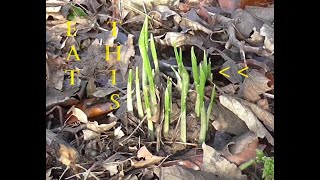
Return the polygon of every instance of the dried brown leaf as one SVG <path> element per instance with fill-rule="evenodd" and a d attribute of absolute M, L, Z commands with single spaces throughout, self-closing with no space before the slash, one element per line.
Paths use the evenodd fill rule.
<path fill-rule="evenodd" d="M 156 156 L 152 155 L 145 146 L 144 146 L 140 148 L 137 154 L 137 157 L 140 158 L 144 158 L 144 160 L 138 161 L 132 161 L 132 166 L 136 167 L 137 168 L 144 167 L 146 166 L 155 164 L 160 162 L 164 157 Z"/>
<path fill-rule="evenodd" d="M 239 64 L 238 66 L 235 62 L 236 61 L 231 60 L 227 60 L 222 66 L 221 69 L 223 69 L 229 67 L 231 67 L 226 71 L 224 73 L 229 75 L 231 77 L 226 77 L 232 84 L 233 82 L 233 84 L 242 82 L 244 77 L 239 74 L 238 72 L 241 68 Z"/>
<path fill-rule="evenodd" d="M 121 58 L 119 63 L 122 76 L 124 79 L 126 76 L 126 75 L 130 61 L 129 61 L 131 57 L 133 57 L 135 54 L 135 52 L 133 44 L 133 35 L 129 33 L 127 41 L 125 45 L 121 45 L 121 53 L 120 51 Z"/>
<path fill-rule="evenodd" d="M 212 34 L 213 32 L 213 31 L 207 28 L 201 24 L 192 20 L 185 18 L 181 18 L 180 24 L 179 25 L 185 29 L 190 29 L 195 31 L 199 30 L 204 32 L 208 34 Z"/>
<path fill-rule="evenodd" d="M 271 128 L 273 132 L 274 128 L 274 115 L 267 111 L 263 109 L 259 106 L 257 105 L 244 100 L 241 100 L 241 103 L 244 105 L 248 106 L 252 111 L 263 123 L 265 125 Z"/>
<path fill-rule="evenodd" d="M 113 163 L 111 164 L 103 164 L 103 167 L 110 172 L 110 176 L 112 176 L 118 173 L 118 164 L 117 163 Z"/>
<path fill-rule="evenodd" d="M 214 174 L 203 171 L 199 171 L 191 169 L 187 169 L 180 166 L 174 165 L 173 166 L 156 168 L 154 170 L 157 175 L 158 175 L 160 180 L 180 180 L 184 179 L 193 180 L 200 180 L 198 179 L 205 180 L 216 180 L 220 179 L 216 176 Z"/>
<path fill-rule="evenodd" d="M 59 153 L 59 161 L 60 161 L 65 165 L 69 167 L 73 165 L 77 162 L 78 158 L 78 152 L 77 152 L 72 148 L 66 146 L 62 144 L 60 144 Z"/>
<path fill-rule="evenodd" d="M 259 142 L 258 137 L 252 132 L 248 132 L 234 139 L 234 140 L 225 147 L 223 153 L 224 157 L 230 161 L 230 162 L 234 163 L 239 166 L 243 163 L 248 161 L 256 157 L 256 149 L 258 148 Z"/>
<path fill-rule="evenodd" d="M 255 133 L 259 138 L 263 138 L 266 137 L 269 143 L 273 145 L 274 145 L 274 140 L 272 136 L 271 135 L 262 124 L 256 117 L 252 111 L 246 106 L 240 103 L 240 101 L 239 101 L 234 98 L 230 96 L 224 95 L 220 95 L 219 98 L 221 104 L 230 110 L 234 113 L 241 119 L 245 122 L 249 129 Z"/>
<path fill-rule="evenodd" d="M 268 100 L 266 99 L 261 99 L 257 101 L 257 105 L 261 107 L 263 109 L 269 111 L 270 110 Z"/>
<path fill-rule="evenodd" d="M 78 120 L 83 123 L 87 123 L 88 122 L 88 118 L 86 114 L 80 109 L 78 108 L 74 108 L 72 111 L 72 115 L 76 117 L 77 117 Z"/>
<path fill-rule="evenodd" d="M 156 42 L 162 44 L 160 45 L 173 46 L 179 47 L 185 45 L 193 45 L 198 47 L 202 49 L 203 39 L 199 36 L 195 35 L 195 36 L 189 34 L 185 34 L 174 32 L 167 32 L 165 35 L 162 35 L 154 37 L 154 38 Z M 164 36 L 164 39 L 163 37 Z"/>
<path fill-rule="evenodd" d="M 223 157 L 213 148 L 204 143 L 202 144 L 203 152 L 203 170 L 214 174 L 219 176 L 221 179 L 246 180 L 247 176 L 242 174 L 235 164 L 231 163 Z"/>
<path fill-rule="evenodd" d="M 166 21 L 168 17 L 175 15 L 178 15 L 176 12 L 170 9 L 169 8 L 168 6 L 160 5 L 159 5 L 153 10 L 160 12 L 161 16 L 161 18 L 160 19 L 164 21 Z"/>
<path fill-rule="evenodd" d="M 274 28 L 270 26 L 265 23 L 260 30 L 260 34 L 263 36 L 265 36 L 264 45 L 265 47 L 269 52 L 273 52 L 274 50 Z"/>
<path fill-rule="evenodd" d="M 260 99 L 261 99 L 259 95 L 264 93 L 273 89 L 272 85 L 271 87 L 268 86 L 268 82 L 271 81 L 265 75 L 261 74 L 258 70 L 254 69 L 252 69 L 248 74 L 249 77 L 245 79 L 242 85 L 243 87 L 243 95 L 245 99 L 251 102 L 255 102 Z"/>
<path fill-rule="evenodd" d="M 212 124 L 216 130 L 220 131 L 221 132 L 225 132 L 236 135 L 240 135 L 248 131 L 250 131 L 249 130 L 246 124 L 236 115 L 228 109 L 223 106 L 219 103 L 216 103 L 215 108 L 213 108 L 212 118 L 211 119 L 213 120 Z"/>

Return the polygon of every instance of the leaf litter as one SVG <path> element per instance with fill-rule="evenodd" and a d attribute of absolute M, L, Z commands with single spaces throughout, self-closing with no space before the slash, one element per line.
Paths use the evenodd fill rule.
<path fill-rule="evenodd" d="M 232 0 L 207 1 L 197 0 L 181 2 L 175 0 L 153 1 L 155 0 L 101 1 L 93 0 L 89 1 L 79 0 L 71 2 L 47 0 L 46 5 L 46 63 L 47 89 L 46 102 L 47 148 L 46 179 L 70 178 L 93 179 L 236 179 L 253 178 L 256 172 L 241 171 L 238 166 L 255 158 L 257 149 L 262 146 L 273 149 L 273 133 L 274 129 L 273 102 L 274 81 L 273 77 L 274 27 L 273 5 L 269 6 L 273 1 L 260 1 L 253 4 L 241 4 L 230 8 L 223 3 Z M 172 97 L 173 107 L 168 138 L 162 135 L 161 112 L 156 121 L 156 141 L 149 140 L 147 123 L 137 115 L 136 96 L 133 96 L 134 111 L 130 114 L 126 110 L 127 99 L 126 88 L 129 70 L 139 68 L 138 77 L 142 77 L 142 60 L 138 44 L 139 34 L 146 15 L 150 17 L 148 31 L 154 35 L 161 75 L 166 80 L 171 77 L 174 84 L 179 82 L 179 73 L 171 70 L 178 67 L 173 50 L 173 46 L 182 48 L 183 62 L 190 76 L 189 95 L 195 89 L 190 56 L 190 48 L 194 45 L 197 58 L 200 64 L 205 50 L 210 61 L 213 79 L 208 79 L 205 85 L 204 105 L 208 108 L 213 84 L 217 87 L 217 91 L 209 121 L 208 132 L 206 140 L 207 145 L 197 143 L 200 130 L 200 120 L 194 113 L 195 96 L 187 96 L 187 143 L 180 142 L 176 136 L 180 134 L 179 123 L 181 108 L 180 100 L 181 90 L 173 85 Z M 121 61 L 116 61 L 117 55 L 110 52 L 110 61 L 105 61 L 106 45 L 110 46 L 112 52 L 119 44 L 121 48 Z M 66 59 L 73 44 L 82 60 L 78 61 L 74 58 Z M 64 72 L 68 69 L 78 69 L 81 73 L 75 73 L 75 86 L 70 85 L 70 74 Z M 119 94 L 120 109 L 113 109 L 112 94 Z M 117 37 L 112 36 L 112 26 L 108 22 L 113 20 L 122 21 L 116 26 Z M 231 78 L 223 77 L 218 71 L 230 66 L 229 71 L 225 71 Z M 68 23 L 71 19 L 71 33 L 77 33 L 74 37 L 67 37 Z M 248 70 L 243 72 L 248 78 L 241 76 L 238 71 L 248 65 Z M 114 69 L 116 69 L 116 85 L 111 82 Z M 162 102 L 161 90 L 157 99 Z M 137 89 L 133 87 L 134 95 Z M 151 66 L 155 66 L 152 61 Z"/>

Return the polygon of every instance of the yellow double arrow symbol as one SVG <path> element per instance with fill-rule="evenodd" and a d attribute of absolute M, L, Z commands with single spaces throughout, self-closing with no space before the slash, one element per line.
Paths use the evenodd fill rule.
<path fill-rule="evenodd" d="M 230 69 L 230 67 L 226 67 L 228 68 L 225 68 L 219 71 L 219 73 L 228 78 L 231 77 L 227 74 L 223 73 L 225 71 L 229 69 Z M 247 78 L 248 78 L 248 75 L 241 73 L 244 71 L 248 69 L 248 67 L 246 67 L 238 71 L 238 75 L 239 74 Z"/>

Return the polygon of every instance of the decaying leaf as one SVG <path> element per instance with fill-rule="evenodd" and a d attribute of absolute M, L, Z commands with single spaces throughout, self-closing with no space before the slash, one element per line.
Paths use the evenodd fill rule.
<path fill-rule="evenodd" d="M 139 161 L 131 161 L 132 165 L 133 166 L 137 168 L 144 167 L 146 166 L 155 164 L 160 162 L 164 157 L 155 156 L 151 154 L 145 146 L 144 146 L 140 148 L 137 154 L 137 157 L 141 159 L 142 157 L 143 159 Z"/>
<path fill-rule="evenodd" d="M 60 161 L 65 165 L 69 167 L 76 164 L 74 163 L 77 163 L 78 157 L 78 153 L 72 148 L 70 148 L 63 144 L 60 144 L 59 155 L 60 153 L 59 161 Z"/>
<path fill-rule="evenodd" d="M 119 139 L 124 136 L 124 134 L 122 130 L 121 131 L 121 126 L 120 126 L 114 130 L 114 134 L 117 140 L 118 139 Z"/>
<path fill-rule="evenodd" d="M 261 74 L 258 70 L 254 69 L 252 69 L 248 74 L 249 77 L 245 79 L 242 85 L 243 91 L 243 95 L 245 99 L 251 102 L 255 102 L 260 99 L 261 99 L 259 95 L 264 93 L 273 89 L 272 85 L 271 87 L 268 86 L 268 82 L 271 81 L 265 75 Z"/>
<path fill-rule="evenodd" d="M 231 95 L 235 94 L 236 91 L 239 87 L 239 85 L 233 84 L 232 83 L 226 86 L 222 87 L 221 86 L 221 90 L 222 90 L 227 94 Z"/>
<path fill-rule="evenodd" d="M 190 29 L 195 31 L 199 30 L 204 32 L 208 34 L 212 34 L 213 32 L 213 31 L 207 28 L 201 24 L 197 22 L 190 20 L 186 18 L 182 18 L 179 25 L 182 27 L 184 27 L 184 29 Z"/>
<path fill-rule="evenodd" d="M 127 72 L 130 61 L 129 61 L 131 57 L 135 55 L 135 52 L 133 44 L 133 35 L 129 33 L 127 41 L 125 45 L 121 45 L 121 53 L 120 51 L 121 61 L 117 63 L 120 65 L 120 69 L 122 74 L 122 76 L 124 79 Z"/>
<path fill-rule="evenodd" d="M 87 123 L 87 127 L 88 129 L 98 133 L 102 133 L 109 130 L 115 126 L 116 124 L 116 122 L 113 122 L 109 124 L 100 124 L 99 126 L 97 121 L 93 121 L 95 122 L 89 122 Z"/>
<path fill-rule="evenodd" d="M 245 122 L 249 129 L 255 133 L 259 138 L 263 138 L 266 137 L 269 143 L 273 145 L 274 145 L 274 140 L 272 136 L 271 135 L 262 124 L 256 117 L 252 111 L 251 112 L 250 108 L 240 103 L 240 101 L 239 101 L 234 98 L 230 96 L 224 95 L 220 95 L 219 97 L 220 103 L 234 113 L 241 119 Z"/>
<path fill-rule="evenodd" d="M 258 148 L 259 142 L 258 138 L 254 133 L 249 131 L 249 132 L 237 137 L 225 147 L 223 152 L 222 152 L 225 158 L 231 162 L 236 164 L 238 166 L 256 157 L 256 149 Z"/>
<path fill-rule="evenodd" d="M 221 132 L 225 132 L 230 133 L 236 135 L 240 135 L 248 131 L 249 130 L 245 123 L 237 116 L 232 112 L 228 109 L 223 106 L 219 103 L 217 103 L 213 109 L 212 117 L 211 119 L 213 120 L 212 124 L 216 130 L 220 131 Z"/>
<path fill-rule="evenodd" d="M 263 109 L 268 111 L 270 108 L 269 109 L 269 104 L 267 99 L 261 99 L 256 102 L 258 106 L 259 106 Z"/>
<path fill-rule="evenodd" d="M 263 36 L 265 36 L 264 45 L 266 49 L 270 52 L 273 52 L 274 50 L 274 28 L 273 28 L 265 23 L 261 28 L 260 33 Z"/>
<path fill-rule="evenodd" d="M 212 173 L 207 172 L 203 171 L 199 171 L 191 169 L 187 169 L 180 166 L 174 165 L 173 166 L 165 167 L 154 168 L 155 175 L 156 174 L 157 174 L 160 180 L 180 180 L 184 179 L 193 180 L 200 180 L 198 179 L 205 180 L 217 180 L 221 179 Z"/>
<path fill-rule="evenodd" d="M 53 178 L 51 175 L 52 168 L 51 168 L 47 170 L 46 173 L 46 180 L 52 180 Z"/>
<path fill-rule="evenodd" d="M 244 100 L 241 100 L 241 103 L 244 105 L 248 106 L 252 111 L 263 123 L 264 124 L 272 129 L 272 132 L 274 129 L 274 115 L 267 111 L 263 109 L 259 106 L 257 105 Z"/>
<path fill-rule="evenodd" d="M 76 117 L 77 117 L 78 120 L 83 123 L 87 123 L 88 121 L 87 115 L 80 109 L 79 108 L 75 108 L 72 110 L 72 114 L 70 114 Z"/>
<path fill-rule="evenodd" d="M 161 5 L 157 5 L 159 6 L 155 7 L 155 10 L 159 12 L 160 12 L 161 16 L 161 18 L 160 19 L 164 21 L 166 21 L 168 17 L 175 15 L 178 15 L 176 12 L 168 8 L 170 7 L 162 5 Z"/>
<path fill-rule="evenodd" d="M 242 174 L 240 170 L 241 169 L 238 169 L 236 165 L 231 163 L 223 157 L 213 148 L 204 143 L 202 144 L 203 152 L 203 165 L 202 169 L 205 171 L 212 173 L 219 176 L 221 179 L 236 180 L 246 180 L 247 176 Z"/>
<path fill-rule="evenodd" d="M 92 94 L 96 92 L 96 88 L 95 81 L 92 77 L 88 82 L 86 89 L 86 93 L 88 97 L 92 95 Z"/>
<path fill-rule="evenodd" d="M 95 132 L 91 130 L 85 129 L 86 130 L 82 130 L 84 138 L 84 140 L 92 140 L 97 138 L 100 137 L 100 134 Z"/>
<path fill-rule="evenodd" d="M 110 176 L 112 176 L 118 173 L 118 164 L 116 163 L 110 163 L 112 164 L 109 163 L 107 164 L 103 164 L 103 167 L 110 172 Z"/>
<path fill-rule="evenodd" d="M 185 45 L 192 45 L 202 48 L 202 45 L 204 41 L 200 36 L 195 35 L 185 34 L 174 32 L 168 32 L 164 35 L 162 35 L 154 37 L 154 38 L 156 42 L 162 44 L 160 45 L 173 46 L 179 47 Z"/>

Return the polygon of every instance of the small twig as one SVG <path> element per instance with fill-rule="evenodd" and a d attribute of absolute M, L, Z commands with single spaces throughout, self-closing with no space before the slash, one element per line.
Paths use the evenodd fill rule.
<path fill-rule="evenodd" d="M 170 154 L 166 156 L 157 167 L 160 167 L 164 162 L 166 160 L 172 155 Z"/>
<path fill-rule="evenodd" d="M 273 94 L 265 93 L 263 95 L 269 98 L 274 99 L 274 95 Z"/>
<path fill-rule="evenodd" d="M 148 116 L 144 116 L 144 117 L 141 121 L 129 136 L 127 137 L 118 144 L 123 145 L 123 141 L 124 142 L 130 138 L 137 130 L 142 124 L 147 117 Z"/>
<path fill-rule="evenodd" d="M 53 112 L 55 109 L 58 109 L 59 117 L 60 124 L 63 125 L 63 117 L 62 108 L 59 106 L 54 106 L 53 108 L 46 112 L 46 116 Z"/>
<path fill-rule="evenodd" d="M 59 180 L 61 180 L 61 179 L 66 172 L 66 171 L 70 169 L 70 167 L 68 165 L 67 167 L 63 172 L 60 177 Z"/>
<path fill-rule="evenodd" d="M 172 144 L 176 143 L 177 144 L 181 144 L 191 146 L 198 147 L 198 144 L 192 143 L 177 142 L 167 141 L 163 141 L 163 143 L 168 144 Z M 154 141 L 150 141 L 152 142 L 144 142 L 147 143 L 151 144 L 155 144 L 158 142 Z"/>

